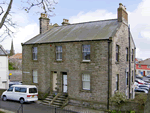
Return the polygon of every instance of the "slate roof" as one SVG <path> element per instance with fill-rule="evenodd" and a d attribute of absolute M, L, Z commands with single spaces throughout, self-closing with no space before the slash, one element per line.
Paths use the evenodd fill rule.
<path fill-rule="evenodd" d="M 0 56 L 7 56 L 7 53 L 2 46 L 1 44 L 0 46 Z"/>
<path fill-rule="evenodd" d="M 142 61 L 138 61 L 140 62 L 137 64 L 146 65 L 150 65 L 150 58 L 147 59 Z"/>
<path fill-rule="evenodd" d="M 24 43 L 25 44 L 31 44 L 42 43 L 59 42 L 75 41 L 92 40 L 109 39 L 109 37 L 114 37 L 112 36 L 116 34 L 117 28 L 119 28 L 121 24 L 119 23 L 117 19 L 110 19 L 112 20 L 107 20 L 97 21 L 87 22 L 75 24 L 66 25 L 62 26 L 55 27 L 42 34 L 40 34 L 36 36 Z"/>

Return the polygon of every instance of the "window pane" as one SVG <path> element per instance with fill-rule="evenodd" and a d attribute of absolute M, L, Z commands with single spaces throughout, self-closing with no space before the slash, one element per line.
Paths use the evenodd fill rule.
<path fill-rule="evenodd" d="M 90 81 L 84 81 L 83 84 L 83 89 L 90 90 Z"/>
<path fill-rule="evenodd" d="M 56 60 L 61 59 L 62 59 L 62 46 L 56 46 Z"/>
<path fill-rule="evenodd" d="M 11 87 L 6 91 L 13 91 L 13 87 Z"/>
<path fill-rule="evenodd" d="M 37 47 L 33 47 L 33 53 L 32 51 L 33 55 L 33 60 L 37 60 Z"/>
<path fill-rule="evenodd" d="M 15 92 L 20 92 L 20 88 L 19 87 L 15 87 Z"/>
<path fill-rule="evenodd" d="M 33 70 L 33 83 L 38 83 L 37 71 L 35 70 Z"/>
<path fill-rule="evenodd" d="M 26 93 L 26 88 L 20 88 L 20 92 Z"/>
<path fill-rule="evenodd" d="M 29 88 L 29 93 L 37 93 L 37 89 L 35 88 Z"/>

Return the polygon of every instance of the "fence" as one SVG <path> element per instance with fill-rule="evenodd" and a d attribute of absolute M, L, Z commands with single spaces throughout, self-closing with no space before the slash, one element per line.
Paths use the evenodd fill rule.
<path fill-rule="evenodd" d="M 67 110 L 55 107 L 51 106 L 49 107 L 51 108 L 50 113 L 78 113 L 80 112 L 70 111 L 72 110 Z M 23 113 L 23 104 L 21 104 L 17 111 L 17 113 Z"/>

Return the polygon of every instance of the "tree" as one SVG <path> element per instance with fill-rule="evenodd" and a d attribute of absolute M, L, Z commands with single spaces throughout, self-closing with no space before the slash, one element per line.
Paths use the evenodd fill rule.
<path fill-rule="evenodd" d="M 11 37 L 13 35 L 14 31 L 13 28 L 14 30 L 17 26 L 17 24 L 12 21 L 11 10 L 13 2 L 13 0 L 9 0 L 9 2 L 8 2 L 5 0 L 2 2 L 0 2 L 0 42 L 2 42 L 5 38 L 9 36 Z M 41 14 L 42 13 L 48 14 L 46 15 L 49 17 L 55 15 L 53 14 L 52 14 L 54 7 L 55 4 L 58 4 L 53 0 L 54 1 L 48 0 L 23 0 L 21 1 L 23 5 L 22 7 L 23 11 L 24 9 L 28 14 L 33 7 L 37 7 L 41 8 Z M 36 13 L 40 13 L 40 12 L 34 12 Z M 6 7 L 8 8 L 5 8 Z"/>

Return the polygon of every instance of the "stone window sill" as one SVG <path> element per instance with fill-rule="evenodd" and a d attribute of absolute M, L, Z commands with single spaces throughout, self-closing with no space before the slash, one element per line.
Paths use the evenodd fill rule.
<path fill-rule="evenodd" d="M 32 59 L 33 62 L 38 62 L 38 60 L 34 60 Z"/>
<path fill-rule="evenodd" d="M 82 89 L 81 91 L 80 89 L 80 92 L 91 93 L 91 90 L 86 90 Z"/>
<path fill-rule="evenodd" d="M 31 85 L 39 85 L 39 83 L 31 83 Z"/>
<path fill-rule="evenodd" d="M 63 62 L 63 60 L 61 59 L 57 60 L 54 61 L 56 62 Z"/>
<path fill-rule="evenodd" d="M 91 60 L 82 60 L 83 63 L 87 63 L 91 62 Z"/>
<path fill-rule="evenodd" d="M 120 63 L 116 61 L 115 63 L 118 64 Z"/>

